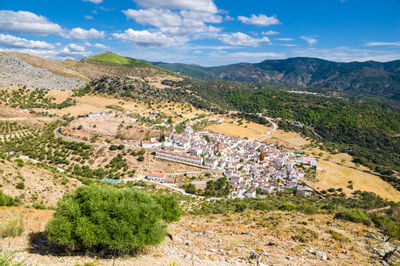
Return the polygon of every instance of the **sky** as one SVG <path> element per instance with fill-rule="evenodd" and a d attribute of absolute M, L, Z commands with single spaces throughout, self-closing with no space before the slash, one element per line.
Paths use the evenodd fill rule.
<path fill-rule="evenodd" d="M 135 58 L 154 62 L 185 63 L 212 66 L 230 64 L 241 62 L 260 62 L 267 59 L 282 59 L 301 56 L 313 57 L 342 62 L 375 60 L 383 62 L 400 59 L 400 0 L 193 0 L 56 0 L 49 1 L 33 0 L 0 0 L 0 50 L 44 56 L 59 60 L 78 59 L 91 56 L 101 52 L 108 51 Z"/>

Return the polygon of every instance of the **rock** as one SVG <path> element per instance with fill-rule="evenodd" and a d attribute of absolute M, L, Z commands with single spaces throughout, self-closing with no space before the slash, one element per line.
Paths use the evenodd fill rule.
<path fill-rule="evenodd" d="M 213 231 L 207 230 L 202 234 L 205 235 L 210 234 L 211 235 L 215 233 L 211 232 Z"/>
<path fill-rule="evenodd" d="M 249 258 L 249 259 L 259 261 L 261 260 L 261 255 L 255 252 L 251 252 Z"/>
<path fill-rule="evenodd" d="M 262 251 L 262 255 L 266 257 L 268 257 L 269 256 L 267 252 L 263 249 Z"/>
<path fill-rule="evenodd" d="M 240 234 L 244 235 L 248 235 L 255 236 L 255 234 L 251 232 L 243 232 Z"/>
<path fill-rule="evenodd" d="M 327 259 L 327 256 L 325 252 L 318 250 L 317 250 L 312 253 L 320 259 L 324 261 L 328 260 Z"/>
<path fill-rule="evenodd" d="M 72 90 L 85 85 L 86 83 L 80 80 L 73 78 L 68 78 L 57 75 L 44 68 L 39 68 L 29 64 L 16 56 L 10 55 L 0 55 L 0 87 L 8 87 L 19 84 L 25 85 L 29 88 L 43 88 L 51 90 Z"/>
<path fill-rule="evenodd" d="M 292 260 L 293 259 L 289 256 L 284 257 L 288 260 Z"/>
<path fill-rule="evenodd" d="M 265 245 L 270 246 L 278 246 L 278 244 L 276 242 L 272 241 L 269 242 Z"/>
<path fill-rule="evenodd" d="M 185 245 L 186 244 L 188 246 L 192 246 L 193 245 L 191 241 L 186 241 Z"/>
<path fill-rule="evenodd" d="M 216 253 L 218 251 L 215 249 L 209 249 L 210 252 Z"/>
<path fill-rule="evenodd" d="M 385 238 L 382 236 L 378 236 L 370 232 L 368 232 L 365 236 L 369 238 L 370 238 L 380 241 L 385 241 Z"/>

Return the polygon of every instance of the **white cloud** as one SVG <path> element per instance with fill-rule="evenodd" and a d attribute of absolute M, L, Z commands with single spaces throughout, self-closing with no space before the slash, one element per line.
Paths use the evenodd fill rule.
<path fill-rule="evenodd" d="M 61 51 L 57 51 L 55 57 L 59 59 L 73 58 L 76 59 L 83 57 L 86 57 L 92 54 L 88 50 L 87 52 L 85 46 L 73 43 L 70 44 L 65 46 Z"/>
<path fill-rule="evenodd" d="M 95 43 L 94 46 L 95 47 L 101 49 L 107 49 L 111 47 L 98 43 Z"/>
<path fill-rule="evenodd" d="M 0 34 L 0 50 L 5 51 L 11 52 L 15 52 L 48 57 L 56 59 L 64 59 L 69 58 L 78 59 L 84 56 L 89 56 L 91 53 L 85 50 L 84 46 L 73 43 L 61 48 L 59 43 L 53 44 L 48 43 L 44 41 L 30 40 L 23 38 L 5 34 Z"/>
<path fill-rule="evenodd" d="M 65 47 L 65 49 L 68 49 L 68 51 L 73 52 L 83 52 L 85 51 L 85 47 L 84 46 L 73 43 L 70 44 Z"/>
<path fill-rule="evenodd" d="M 14 36 L 5 34 L 0 34 L 0 47 L 9 48 L 20 48 L 33 49 L 50 50 L 55 48 L 55 46 L 44 41 L 40 41 L 28 40 L 27 39 Z"/>
<path fill-rule="evenodd" d="M 275 40 L 284 41 L 292 41 L 295 39 L 291 38 L 275 38 Z"/>
<path fill-rule="evenodd" d="M 282 23 L 274 16 L 269 17 L 263 14 L 257 15 L 252 14 L 250 18 L 242 16 L 239 16 L 238 19 L 240 21 L 243 23 L 248 24 L 260 26 L 266 26 L 280 24 Z"/>
<path fill-rule="evenodd" d="M 144 8 L 161 8 L 170 9 L 189 10 L 205 12 L 212 13 L 217 13 L 218 9 L 212 0 L 195 0 L 197 1 L 189 0 L 134 0 L 138 5 Z"/>
<path fill-rule="evenodd" d="M 229 56 L 238 57 L 248 58 L 250 57 L 261 58 L 265 57 L 274 58 L 283 58 L 285 54 L 281 53 L 263 52 L 237 52 L 235 53 L 230 53 Z"/>
<path fill-rule="evenodd" d="M 103 0 L 82 0 L 85 2 L 90 2 L 95 4 L 99 4 L 103 2 Z"/>
<path fill-rule="evenodd" d="M 81 28 L 73 28 L 67 33 L 60 34 L 65 38 L 77 40 L 96 39 L 103 38 L 105 35 L 104 31 L 99 31 L 93 28 L 92 28 L 89 30 L 85 30 Z"/>
<path fill-rule="evenodd" d="M 258 46 L 262 43 L 270 43 L 270 42 L 269 38 L 265 36 L 262 38 L 254 38 L 244 33 L 240 32 L 235 32 L 237 33 L 225 34 L 220 34 L 218 38 L 224 43 L 227 44 L 235 46 L 249 46 L 256 47 Z"/>
<path fill-rule="evenodd" d="M 137 22 L 143 25 L 149 25 L 157 27 L 180 26 L 182 23 L 182 17 L 175 13 L 170 10 L 158 9 L 153 8 L 151 9 L 142 10 L 137 10 L 129 9 L 122 12 L 129 18 L 133 19 Z"/>
<path fill-rule="evenodd" d="M 362 62 L 372 60 L 376 61 L 385 62 L 399 59 L 398 51 L 394 50 L 385 50 L 361 49 L 357 49 L 346 47 L 337 47 L 335 48 L 296 48 L 292 50 L 289 56 L 294 57 L 294 56 L 311 57 L 315 57 L 328 60 L 340 62 L 348 62 L 357 61 Z"/>
<path fill-rule="evenodd" d="M 138 23 L 144 25 L 150 25 L 158 28 L 162 32 L 166 34 L 179 35 L 189 35 L 211 33 L 219 32 L 223 29 L 208 25 L 204 23 L 218 23 L 222 22 L 222 17 L 214 14 L 201 12 L 184 10 L 177 12 L 167 9 L 160 9 L 153 8 L 149 9 L 143 9 L 137 10 L 129 9 L 122 12 L 129 18 L 133 19 Z"/>
<path fill-rule="evenodd" d="M 113 33 L 112 36 L 117 39 L 126 40 L 134 43 L 138 46 L 151 47 L 166 47 L 178 44 L 176 40 L 160 32 L 150 32 L 146 30 L 137 31 L 132 29 L 128 29 L 121 33 Z"/>
<path fill-rule="evenodd" d="M 301 36 L 301 39 L 305 40 L 308 44 L 309 46 L 313 46 L 314 45 L 318 42 L 317 39 L 305 36 Z"/>
<path fill-rule="evenodd" d="M 85 15 L 84 18 L 86 19 L 91 20 L 95 17 L 89 15 Z"/>
<path fill-rule="evenodd" d="M 46 18 L 27 11 L 18 11 L 0 10 L 0 31 L 19 34 L 23 34 L 42 35 L 56 34 L 62 32 L 62 28 L 57 24 L 50 22 Z"/>
<path fill-rule="evenodd" d="M 400 46 L 400 41 L 396 42 L 368 42 L 364 45 L 367 46 L 371 46 L 369 47 L 378 46 Z"/>
<path fill-rule="evenodd" d="M 263 35 L 278 35 L 279 33 L 280 32 L 270 30 L 266 32 L 262 32 Z"/>

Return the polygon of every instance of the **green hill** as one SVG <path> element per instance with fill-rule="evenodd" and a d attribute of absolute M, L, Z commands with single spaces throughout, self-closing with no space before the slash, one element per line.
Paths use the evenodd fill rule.
<path fill-rule="evenodd" d="M 85 58 L 81 60 L 84 62 L 89 62 L 93 63 L 121 65 L 126 66 L 140 67 L 144 67 L 155 68 L 152 64 L 139 60 L 134 59 L 129 57 L 125 57 L 111 52 L 104 52 L 91 57 Z"/>

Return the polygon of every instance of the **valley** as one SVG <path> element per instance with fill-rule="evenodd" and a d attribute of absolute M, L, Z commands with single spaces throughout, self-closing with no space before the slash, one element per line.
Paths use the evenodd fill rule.
<path fill-rule="evenodd" d="M 8 84 L 15 79 L 4 80 L 0 93 L 0 185 L 2 206 L 0 210 L 0 223 L 5 229 L 10 221 L 23 220 L 24 229 L 18 236 L 1 236 L 1 248 L 13 255 L 15 261 L 36 265 L 65 265 L 91 263 L 102 265 L 132 265 L 163 264 L 194 265 L 305 264 L 374 264 L 382 262 L 382 257 L 397 246 L 399 236 L 392 232 L 397 232 L 400 195 L 398 182 L 397 139 L 393 134 L 398 134 L 398 113 L 393 109 L 365 103 L 355 103 L 328 95 L 303 95 L 290 93 L 275 87 L 257 88 L 258 84 L 217 81 L 207 82 L 193 79 L 154 67 L 148 63 L 106 53 L 79 61 L 55 61 L 27 55 L 13 54 L 11 63 L 22 59 L 30 70 L 57 76 L 56 81 L 48 80 L 35 84 Z M 46 237 L 51 219 L 65 212 L 60 202 L 86 188 L 108 190 L 114 193 L 147 193 L 153 197 L 170 197 L 181 210 L 180 219 L 163 222 L 170 237 L 165 234 L 160 242 L 144 246 L 132 256 L 97 256 L 77 250 L 68 255 L 52 245 Z M 64 78 L 69 80 L 78 79 L 79 88 L 47 87 L 48 83 L 57 84 Z M 372 147 L 372 142 L 385 155 L 362 152 Z M 381 172 L 382 177 L 363 172 L 370 169 Z M 354 130 L 361 134 L 345 135 Z M 390 261 L 399 262 L 397 254 Z M 27 77 L 32 72 L 21 70 Z M 98 204 L 109 204 L 106 199 Z M 378 136 L 386 140 L 379 143 Z"/>

